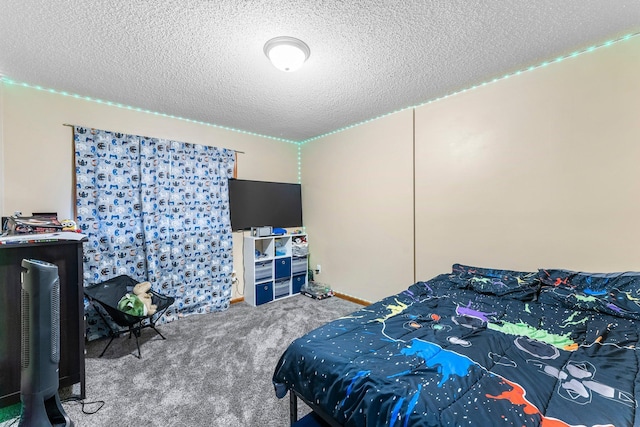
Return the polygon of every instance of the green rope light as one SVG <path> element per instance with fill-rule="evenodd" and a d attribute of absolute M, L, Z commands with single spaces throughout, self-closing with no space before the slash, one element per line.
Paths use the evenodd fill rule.
<path fill-rule="evenodd" d="M 302 180 L 301 170 L 302 164 L 301 146 L 298 142 L 297 147 L 297 166 L 298 168 L 297 173 L 298 179 L 298 183 L 301 184 Z"/>
<path fill-rule="evenodd" d="M 15 85 L 70 97 L 124 109 L 140 112 L 212 127 L 248 135 L 294 144 L 298 146 L 298 181 L 301 182 L 301 145 L 375 121 L 399 112 L 420 107 L 493 83 L 562 61 L 569 58 L 573 58 L 579 55 L 592 52 L 600 48 L 607 47 L 619 42 L 628 40 L 639 35 L 640 32 L 636 32 L 573 52 L 533 66 L 497 77 L 479 84 L 432 99 L 419 104 L 398 109 L 394 111 L 343 127 L 305 140 L 297 141 L 265 135 L 210 123 L 149 110 L 94 98 L 43 87 L 39 85 L 33 85 L 23 82 L 18 82 L 4 76 L 0 76 L 0 81 L 10 85 Z"/>
<path fill-rule="evenodd" d="M 187 122 L 216 128 L 243 134 L 250 135 L 297 145 L 300 144 L 296 141 L 265 135 L 243 130 L 214 124 L 202 121 L 149 110 L 141 108 L 114 102 L 67 92 L 65 91 L 60 91 L 50 88 L 45 88 L 39 85 L 34 85 L 24 82 L 19 82 L 4 76 L 0 76 L 0 81 L 8 85 L 14 85 L 69 97 L 128 110 L 150 114 L 162 117 L 174 119 Z"/>
<path fill-rule="evenodd" d="M 569 58 L 573 58 L 579 55 L 592 52 L 600 48 L 607 47 L 619 42 L 628 40 L 639 35 L 640 32 L 636 32 L 611 40 L 595 45 L 564 55 L 558 57 L 552 60 L 543 62 L 537 65 L 531 66 L 525 69 L 506 74 L 500 77 L 497 77 L 479 84 L 432 99 L 416 105 L 407 107 L 369 119 L 340 128 L 333 131 L 310 138 L 299 142 L 300 145 L 313 141 L 368 123 L 373 121 L 378 120 L 398 112 L 416 108 L 460 94 L 513 76 L 519 75 L 525 72 L 532 71 L 552 64 L 557 63 Z"/>

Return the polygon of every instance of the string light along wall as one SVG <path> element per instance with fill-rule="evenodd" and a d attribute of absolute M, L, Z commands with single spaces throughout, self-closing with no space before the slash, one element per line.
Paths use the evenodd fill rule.
<path fill-rule="evenodd" d="M 256 133 L 186 118 L 163 113 L 154 112 L 149 110 L 94 98 L 43 87 L 38 85 L 33 85 L 23 82 L 18 82 L 0 74 L 0 82 L 10 85 L 16 85 L 93 102 L 101 104 L 154 115 L 203 125 L 240 133 L 293 144 L 297 145 L 298 183 L 302 182 L 302 161 L 301 146 L 309 142 L 313 141 L 383 118 L 404 110 L 416 108 L 472 90 L 530 71 L 560 62 L 566 59 L 573 58 L 582 54 L 589 53 L 601 48 L 610 46 L 616 43 L 625 41 L 640 35 L 639 31 L 615 39 L 561 56 L 524 69 L 503 75 L 476 85 L 429 100 L 417 105 L 401 108 L 385 114 L 360 122 L 343 127 L 330 132 L 300 141 L 295 141 Z"/>
<path fill-rule="evenodd" d="M 211 123 L 187 118 L 164 113 L 161 113 L 141 108 L 119 103 L 80 95 L 50 88 L 46 88 L 39 85 L 34 85 L 24 82 L 19 82 L 4 76 L 0 76 L 0 82 L 9 85 L 19 86 L 73 98 L 119 108 L 153 115 L 161 117 L 174 119 L 187 122 L 216 128 L 243 134 L 250 135 L 277 141 L 298 145 L 298 141 L 266 135 Z"/>
<path fill-rule="evenodd" d="M 589 53 L 601 48 L 610 46 L 616 43 L 628 40 L 634 37 L 640 36 L 640 32 L 636 32 L 614 39 L 610 40 L 600 44 L 591 46 L 581 50 L 575 51 L 569 54 L 558 57 L 552 60 L 543 62 L 539 64 L 531 66 L 525 69 L 506 74 L 500 77 L 497 77 L 479 84 L 435 98 L 413 106 L 404 107 L 385 114 L 340 128 L 333 131 L 300 141 L 298 143 L 302 145 L 307 143 L 313 141 L 380 119 L 405 110 L 418 108 L 471 90 L 515 76 L 560 62 L 566 59 L 573 58 L 582 54 Z"/>
<path fill-rule="evenodd" d="M 408 109 L 414 109 L 426 105 L 472 90 L 530 71 L 545 67 L 551 64 L 558 63 L 566 59 L 573 58 L 583 54 L 592 52 L 598 49 L 610 46 L 616 43 L 626 41 L 634 37 L 640 36 L 640 32 L 636 32 L 614 39 L 576 51 L 566 55 L 560 56 L 552 60 L 543 62 L 537 65 L 531 66 L 525 69 L 516 71 L 455 92 L 409 107 L 401 108 L 385 114 L 360 122 L 343 127 L 327 133 L 303 140 L 298 142 L 298 182 L 302 183 L 302 177 L 301 173 L 302 169 L 301 162 L 302 164 L 301 148 L 304 144 L 369 123 Z"/>

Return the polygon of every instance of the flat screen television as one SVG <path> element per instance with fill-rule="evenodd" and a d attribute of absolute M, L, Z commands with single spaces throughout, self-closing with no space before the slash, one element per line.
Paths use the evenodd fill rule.
<path fill-rule="evenodd" d="M 229 179 L 229 204 L 232 230 L 236 231 L 250 229 L 251 227 L 268 226 L 283 228 L 290 227 L 302 227 L 301 184 L 260 181 L 235 179 Z"/>

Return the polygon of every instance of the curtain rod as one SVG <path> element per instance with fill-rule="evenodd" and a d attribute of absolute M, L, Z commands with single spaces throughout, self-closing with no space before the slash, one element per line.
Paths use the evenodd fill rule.
<path fill-rule="evenodd" d="M 71 127 L 75 127 L 75 125 L 65 123 L 61 124 L 64 126 Z M 243 151 L 235 150 L 231 150 L 235 152 L 235 153 L 244 154 L 246 153 Z"/>

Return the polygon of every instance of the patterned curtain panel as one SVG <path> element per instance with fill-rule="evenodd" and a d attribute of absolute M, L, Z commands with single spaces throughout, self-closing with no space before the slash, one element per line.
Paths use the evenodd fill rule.
<path fill-rule="evenodd" d="M 76 126 L 74 132 L 76 159 L 76 199 L 78 224 L 89 239 L 84 246 L 84 284 L 98 283 L 121 274 L 129 275 L 139 281 L 150 281 L 154 290 L 175 297 L 176 301 L 164 317 L 165 322 L 187 315 L 227 309 L 231 298 L 232 242 L 228 202 L 228 178 L 232 177 L 235 157 L 232 150 L 80 127 Z M 87 338 L 92 339 L 106 335 L 106 327 L 96 313 L 87 308 L 88 327 Z"/>

